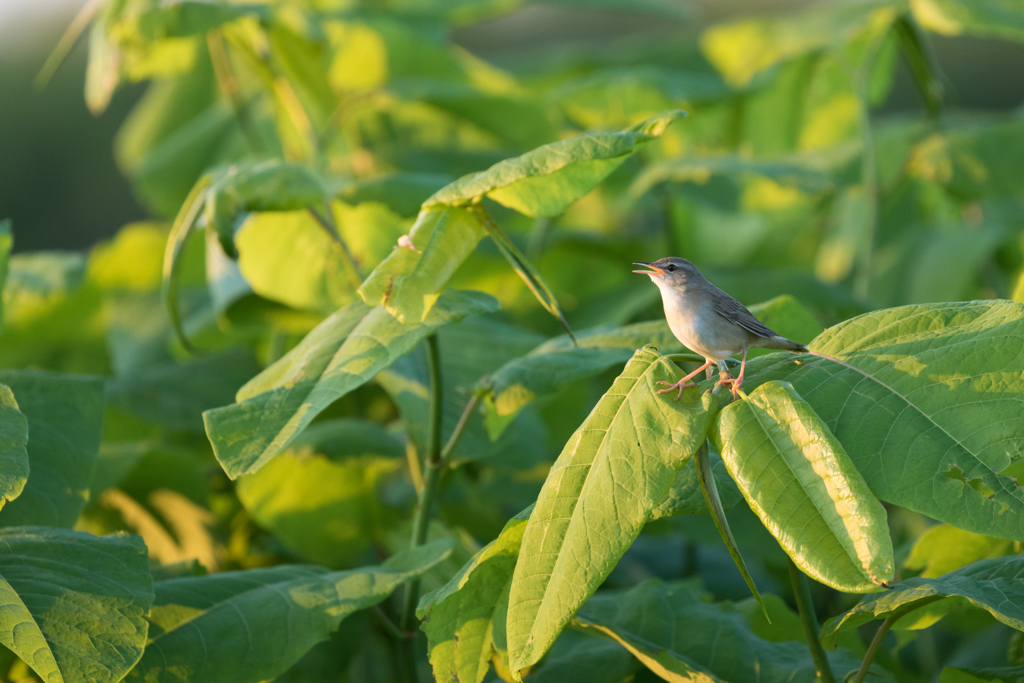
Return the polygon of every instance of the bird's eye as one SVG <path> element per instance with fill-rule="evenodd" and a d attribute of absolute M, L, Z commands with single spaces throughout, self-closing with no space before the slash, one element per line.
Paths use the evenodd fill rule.
<path fill-rule="evenodd" d="M 667 266 L 666 270 L 670 272 L 674 272 L 676 268 L 675 267 L 674 265 L 671 265 Z"/>

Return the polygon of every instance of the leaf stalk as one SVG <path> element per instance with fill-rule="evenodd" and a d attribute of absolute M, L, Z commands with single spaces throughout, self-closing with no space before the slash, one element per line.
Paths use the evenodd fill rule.
<path fill-rule="evenodd" d="M 835 683 L 835 679 L 826 655 L 821 644 L 819 636 L 819 626 L 815 612 L 808 579 L 790 558 L 788 561 L 790 577 L 797 607 L 806 636 L 809 649 L 821 683 Z"/>
<path fill-rule="evenodd" d="M 898 610 L 888 617 L 879 628 L 866 651 L 860 667 L 852 683 L 864 683 L 872 662 L 885 636 L 896 622 L 907 614 L 926 605 L 943 598 L 945 596 L 931 596 Z"/>

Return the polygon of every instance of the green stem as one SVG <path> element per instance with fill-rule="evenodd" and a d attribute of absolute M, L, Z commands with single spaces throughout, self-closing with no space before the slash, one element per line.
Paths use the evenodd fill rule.
<path fill-rule="evenodd" d="M 443 391 L 438 341 L 436 333 L 426 337 L 428 372 L 430 379 L 430 398 L 428 420 L 427 452 L 424 464 L 423 485 L 418 497 L 413 519 L 410 547 L 415 548 L 425 544 L 429 527 L 430 513 L 437 492 L 442 466 L 442 455 L 441 446 Z M 420 590 L 420 579 L 414 579 L 407 584 L 403 599 L 399 628 L 403 632 L 413 632 L 415 625 L 415 612 Z M 417 679 L 415 664 L 415 640 L 407 637 L 402 646 L 404 678 L 408 683 L 415 683 Z"/>
<path fill-rule="evenodd" d="M 329 201 L 325 200 L 326 212 L 322 214 L 312 206 L 306 207 L 309 213 L 339 246 L 347 269 L 350 273 L 353 286 L 357 289 L 362 285 L 363 278 L 354 256 L 333 221 L 329 217 L 330 208 Z"/>
<path fill-rule="evenodd" d="M 835 679 L 826 655 L 822 647 L 819 636 L 819 627 L 807 578 L 793 562 L 789 560 L 789 572 L 795 599 L 807 639 L 809 649 L 821 683 L 835 683 Z"/>
<path fill-rule="evenodd" d="M 896 611 L 885 620 L 876 633 L 865 654 L 853 683 L 864 683 L 872 662 L 885 636 L 892 627 L 894 623 L 907 614 L 930 603 L 940 599 L 945 596 L 931 596 Z"/>

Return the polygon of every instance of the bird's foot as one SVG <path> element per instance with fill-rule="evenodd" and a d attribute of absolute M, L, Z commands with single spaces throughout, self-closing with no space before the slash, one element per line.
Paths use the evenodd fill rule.
<path fill-rule="evenodd" d="M 696 387 L 697 383 L 691 382 L 684 378 L 684 379 L 676 383 L 665 382 L 663 381 L 657 383 L 660 385 L 664 385 L 668 387 L 667 389 L 659 390 L 656 392 L 660 395 L 678 389 L 677 396 L 672 400 L 679 401 L 684 389 L 688 387 Z"/>
<path fill-rule="evenodd" d="M 740 378 L 734 378 L 727 374 L 725 377 L 720 377 L 714 386 L 715 389 L 720 386 L 728 386 L 729 390 L 732 394 L 734 399 L 738 399 L 738 394 L 743 381 L 742 377 Z"/>

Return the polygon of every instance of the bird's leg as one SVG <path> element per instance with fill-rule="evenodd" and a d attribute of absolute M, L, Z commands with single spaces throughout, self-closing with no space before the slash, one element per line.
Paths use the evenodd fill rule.
<path fill-rule="evenodd" d="M 684 377 L 676 383 L 663 382 L 658 382 L 658 384 L 667 386 L 667 389 L 657 391 L 658 395 L 678 389 L 677 397 L 673 400 L 678 401 L 681 397 L 682 393 L 685 388 L 692 386 L 697 386 L 696 383 L 688 381 L 699 373 L 713 364 L 710 360 L 703 365 Z"/>
<path fill-rule="evenodd" d="M 738 393 L 744 379 L 745 371 L 745 364 L 748 350 L 744 348 L 742 356 L 741 369 L 738 377 L 732 379 L 727 370 L 720 371 L 720 377 L 715 386 L 730 384 L 730 390 L 734 398 L 738 398 Z M 725 379 L 721 377 L 723 371 L 726 376 Z"/>

